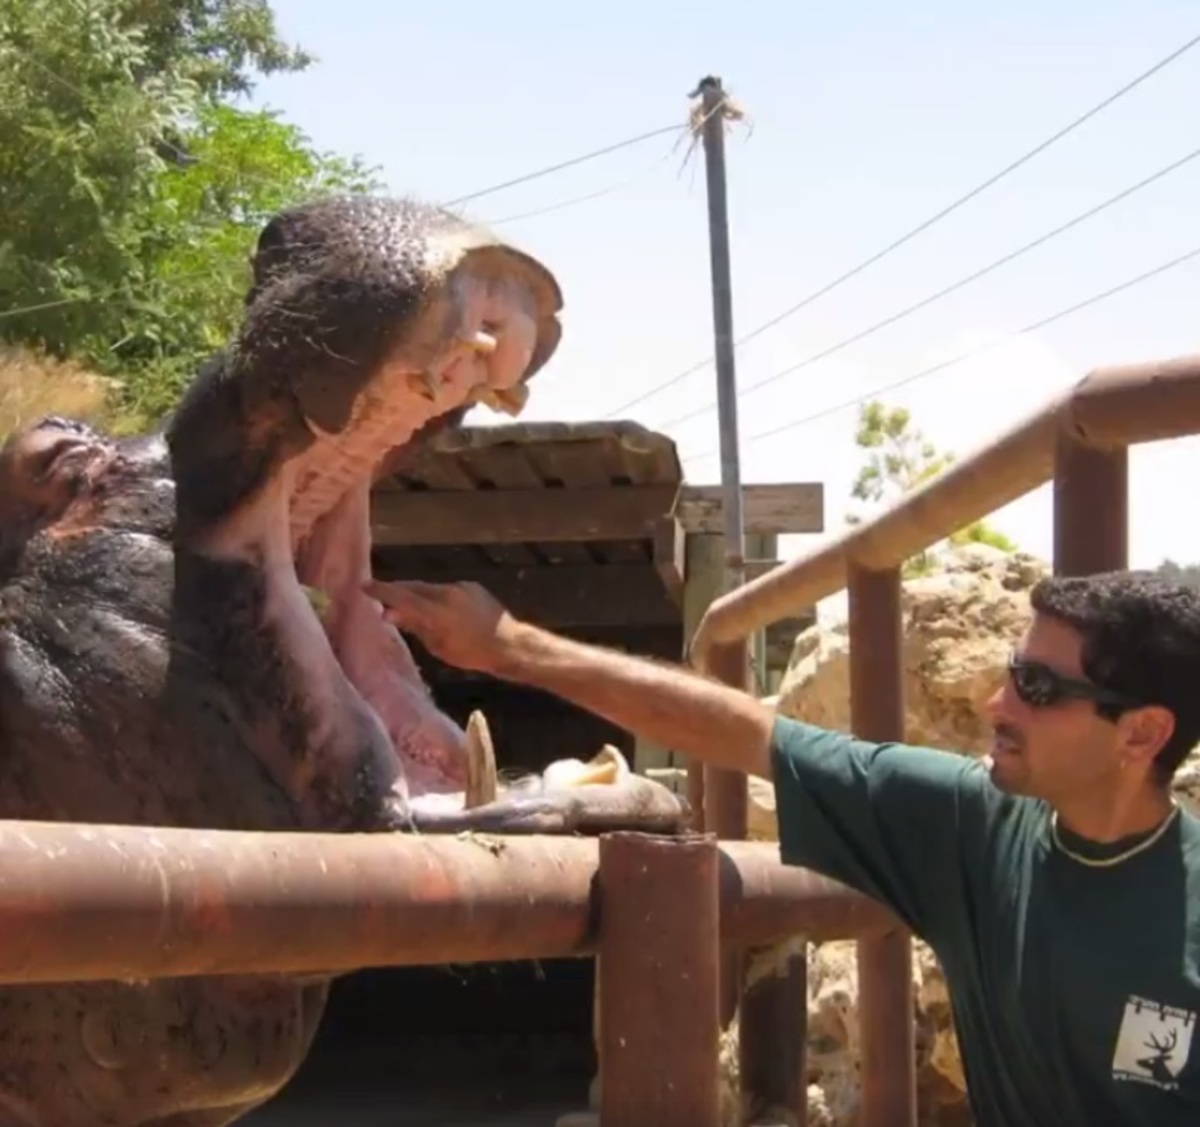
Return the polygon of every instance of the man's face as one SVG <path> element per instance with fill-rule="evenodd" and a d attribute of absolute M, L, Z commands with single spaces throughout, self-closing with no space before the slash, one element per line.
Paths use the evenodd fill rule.
<path fill-rule="evenodd" d="M 1110 791 L 1118 786 L 1125 770 L 1122 728 L 1098 714 L 1093 701 L 1065 696 L 1044 705 L 1023 698 L 1011 672 L 986 706 L 995 731 L 990 757 L 991 780 L 1000 790 L 1056 802 Z M 1022 680 L 1038 689 L 1053 682 L 1037 665 L 1068 678 L 1086 681 L 1081 665 L 1082 638 L 1073 628 L 1055 619 L 1036 614 L 1014 657 L 1033 666 Z"/>

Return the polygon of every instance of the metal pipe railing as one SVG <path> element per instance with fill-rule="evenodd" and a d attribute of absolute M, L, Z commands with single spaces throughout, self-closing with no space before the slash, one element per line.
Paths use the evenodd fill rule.
<path fill-rule="evenodd" d="M 713 602 L 696 631 L 693 646 L 698 663 L 708 667 L 705 655 L 710 646 L 739 642 L 757 630 L 842 590 L 847 584 L 846 566 L 852 560 L 875 570 L 898 566 L 916 553 L 1048 482 L 1053 474 L 1058 443 L 1064 433 L 1082 445 L 1101 451 L 1200 433 L 1200 354 L 1156 363 L 1098 369 L 1087 376 L 1065 394 L 935 478 L 890 505 L 881 514 L 806 555 L 784 563 Z"/>
<path fill-rule="evenodd" d="M 480 840 L 385 834 L 264 833 L 3 821 L 0 830 L 0 984 L 204 975 L 344 972 L 367 967 L 434 965 L 595 955 L 599 950 L 597 906 L 600 841 L 594 838 L 524 837 Z M 730 947 L 768 944 L 800 932 L 817 941 L 890 931 L 897 923 L 879 904 L 817 874 L 782 867 L 770 843 L 723 843 L 718 853 L 721 942 Z M 620 985 L 622 969 L 605 968 Z"/>

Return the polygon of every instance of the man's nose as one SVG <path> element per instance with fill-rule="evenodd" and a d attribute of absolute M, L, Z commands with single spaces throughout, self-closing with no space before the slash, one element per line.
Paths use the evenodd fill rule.
<path fill-rule="evenodd" d="M 993 722 L 1011 716 L 1013 706 L 1011 682 L 1005 674 L 985 703 L 985 709 L 988 716 Z"/>

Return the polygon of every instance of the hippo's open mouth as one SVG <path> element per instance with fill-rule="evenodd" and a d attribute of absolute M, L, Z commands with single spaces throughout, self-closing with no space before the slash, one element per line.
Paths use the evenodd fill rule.
<path fill-rule="evenodd" d="M 408 309 L 368 378 L 308 376 L 295 381 L 296 397 L 307 432 L 305 446 L 277 470 L 278 486 L 266 490 L 261 503 L 286 506 L 287 559 L 274 551 L 273 586 L 279 612 L 294 621 L 288 631 L 300 630 L 292 649 L 311 669 L 312 683 L 329 682 L 331 657 L 388 737 L 400 770 L 395 785 L 414 811 L 470 808 L 495 799 L 495 770 L 485 726 L 471 725 L 471 737 L 437 708 L 401 635 L 383 619 L 380 605 L 361 590 L 370 575 L 370 491 L 383 463 L 421 431 L 480 403 L 515 417 L 525 408 L 527 378 L 545 363 L 558 345 L 561 298 L 554 277 L 534 259 L 458 226 L 441 238 L 427 236 L 426 259 L 439 259 L 419 303 Z"/>

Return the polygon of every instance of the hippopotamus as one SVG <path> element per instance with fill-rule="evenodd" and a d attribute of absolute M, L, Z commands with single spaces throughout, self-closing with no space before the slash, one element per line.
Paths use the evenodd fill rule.
<path fill-rule="evenodd" d="M 322 200 L 276 214 L 260 233 L 241 322 L 223 349 L 202 366 L 167 421 L 149 433 L 117 439 L 77 420 L 43 417 L 10 436 L 0 453 L 0 816 L 17 819 L 261 831 L 581 833 L 628 827 L 670 833 L 685 826 L 685 806 L 664 787 L 624 770 L 612 784 L 558 770 L 499 786 L 485 717 L 475 714 L 464 730 L 438 709 L 405 642 L 370 596 L 369 493 L 378 473 L 479 403 L 515 414 L 524 406 L 529 381 L 559 346 L 562 299 L 555 277 L 543 263 L 454 214 L 421 201 L 363 196 Z M 209 977 L 0 987 L 0 1127 L 217 1127 L 240 1118 L 282 1089 L 305 1059 L 324 1011 L 331 976 Z"/>

